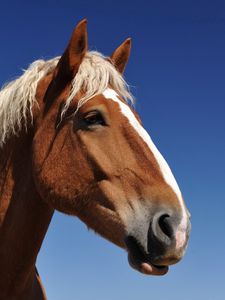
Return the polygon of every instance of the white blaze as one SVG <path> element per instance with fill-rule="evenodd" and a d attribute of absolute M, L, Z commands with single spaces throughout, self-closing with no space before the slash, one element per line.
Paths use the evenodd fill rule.
<path fill-rule="evenodd" d="M 188 218 L 186 208 L 185 208 L 181 192 L 168 164 L 154 144 L 152 140 L 147 132 L 141 125 L 131 110 L 129 106 L 122 102 L 119 98 L 117 93 L 112 89 L 108 88 L 103 92 L 103 96 L 108 99 L 110 99 L 118 103 L 121 111 L 124 116 L 129 120 L 129 122 L 139 135 L 144 141 L 147 145 L 157 161 L 162 174 L 165 181 L 173 190 L 177 196 L 181 207 L 182 213 L 182 219 L 177 231 L 176 237 L 177 243 L 177 247 L 182 247 L 185 241 L 186 235 L 186 230 Z"/>

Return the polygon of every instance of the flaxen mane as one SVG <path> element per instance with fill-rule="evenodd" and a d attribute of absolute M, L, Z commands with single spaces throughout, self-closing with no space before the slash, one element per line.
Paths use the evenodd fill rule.
<path fill-rule="evenodd" d="M 47 61 L 39 60 L 32 63 L 27 70 L 25 70 L 22 76 L 6 85 L 0 92 L 0 146 L 1 148 L 8 138 L 12 135 L 18 134 L 22 127 L 22 123 L 26 125 L 28 115 L 32 118 L 32 108 L 35 101 L 35 96 L 38 82 L 42 78 L 56 67 L 60 57 L 57 57 Z M 129 90 L 129 87 L 121 75 L 111 63 L 100 53 L 92 51 L 87 53 L 83 60 L 75 77 L 72 81 L 71 91 L 66 101 L 62 114 L 64 114 L 68 108 L 72 100 L 81 88 L 85 90 L 85 94 L 79 101 L 77 109 L 97 94 L 101 94 L 109 85 L 116 90 L 119 95 L 128 101 L 134 102 L 133 97 Z"/>

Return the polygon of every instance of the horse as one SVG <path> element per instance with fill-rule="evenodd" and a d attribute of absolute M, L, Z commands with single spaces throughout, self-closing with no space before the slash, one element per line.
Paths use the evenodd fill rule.
<path fill-rule="evenodd" d="M 149 275 L 163 275 L 167 273 L 170 265 L 177 263 L 184 256 L 190 232 L 190 215 L 186 207 L 180 190 L 170 168 L 144 128 L 132 104 L 134 99 L 123 76 L 124 70 L 129 58 L 131 46 L 131 38 L 126 39 L 109 57 L 88 49 L 87 20 L 83 19 L 77 25 L 62 56 L 47 60 L 38 60 L 32 63 L 21 76 L 3 87 L 0 93 L 0 300 L 42 300 L 47 299 L 40 277 L 35 266 L 37 256 L 55 210 L 78 217 L 90 228 L 109 241 L 126 250 L 130 266 L 142 273 Z"/>

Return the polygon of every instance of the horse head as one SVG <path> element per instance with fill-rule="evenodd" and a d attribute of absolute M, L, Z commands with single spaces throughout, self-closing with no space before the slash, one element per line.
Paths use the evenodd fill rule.
<path fill-rule="evenodd" d="M 179 188 L 169 166 L 152 141 L 149 135 L 143 127 L 139 117 L 127 100 L 133 99 L 128 87 L 122 75 L 130 54 L 131 40 L 128 39 L 117 48 L 110 57 L 106 58 L 97 52 L 88 51 L 86 20 L 82 20 L 77 26 L 74 31 L 67 47 L 62 56 L 52 64 L 52 68 L 38 83 L 36 94 L 37 105 L 33 108 L 33 115 L 35 132 L 32 147 L 33 159 L 33 173 L 36 187 L 43 200 L 47 202 L 53 208 L 65 213 L 79 217 L 89 227 L 108 240 L 127 250 L 130 264 L 134 268 L 146 274 L 162 275 L 166 273 L 169 265 L 177 263 L 184 255 L 189 235 L 190 227 L 189 214 L 186 208 Z"/>

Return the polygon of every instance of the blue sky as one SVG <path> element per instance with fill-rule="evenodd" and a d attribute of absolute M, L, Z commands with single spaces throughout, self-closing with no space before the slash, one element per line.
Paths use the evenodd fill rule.
<path fill-rule="evenodd" d="M 164 277 L 147 277 L 136 272 L 129 267 L 125 252 L 89 231 L 78 219 L 56 213 L 51 224 L 38 259 L 38 268 L 50 300 L 77 299 L 81 300 L 88 299 L 109 300 L 113 299 L 196 300 L 225 300 L 225 235 L 225 137 L 225 1 L 173 1 L 135 1 L 102 1 L 67 1 L 9 1 L 1 3 L 0 18 L 1 51 L 0 62 L 0 84 L 10 80 L 21 74 L 21 69 L 38 58 L 48 58 L 61 54 L 76 23 L 84 17 L 88 17 L 89 46 L 93 49 L 109 55 L 125 38 L 131 36 L 133 40 L 132 53 L 125 75 L 128 82 L 133 86 L 132 90 L 137 99 L 136 107 L 150 135 L 169 163 L 177 179 L 188 207 L 192 215 L 192 233 L 186 256 L 178 265 L 171 267 L 170 272 Z"/>

